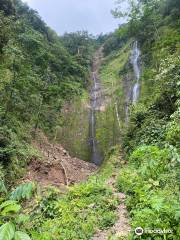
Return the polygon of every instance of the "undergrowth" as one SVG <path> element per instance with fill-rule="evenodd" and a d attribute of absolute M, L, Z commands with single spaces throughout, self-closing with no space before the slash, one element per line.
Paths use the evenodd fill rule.
<path fill-rule="evenodd" d="M 115 169 L 120 163 L 119 151 L 117 147 L 113 147 L 110 151 L 106 161 L 96 175 L 90 177 L 86 182 L 72 186 L 66 189 L 66 191 L 50 186 L 43 188 L 40 186 L 36 186 L 32 183 L 25 183 L 18 186 L 13 190 L 7 190 L 2 180 L 0 186 L 1 194 L 0 211 L 2 227 L 0 229 L 0 239 L 7 240 L 70 240 L 89 239 L 94 235 L 97 230 L 107 229 L 114 225 L 117 219 L 116 209 L 119 204 L 119 200 L 113 193 L 111 188 L 105 182 L 111 177 Z"/>
<path fill-rule="evenodd" d="M 130 213 L 132 228 L 140 227 L 144 229 L 144 233 L 140 239 L 147 240 L 152 239 L 156 240 L 165 239 L 171 239 L 176 240 L 180 235 L 180 231 L 178 224 L 180 216 L 179 199 L 179 173 L 180 153 L 179 138 L 180 134 L 179 125 L 180 118 L 179 83 L 179 58 L 175 52 L 172 56 L 168 53 L 169 57 L 164 60 L 160 54 L 160 66 L 158 70 L 153 70 L 153 75 L 143 75 L 143 81 L 150 83 L 152 88 L 152 77 L 154 80 L 153 92 L 148 93 L 142 89 L 140 102 L 134 106 L 132 106 L 129 126 L 124 134 L 123 143 L 128 161 L 128 165 L 122 168 L 119 175 L 117 183 L 119 191 L 124 191 L 127 195 L 126 205 Z M 139 237 L 133 232 L 129 239 L 139 239 Z M 162 231 L 157 234 L 154 230 Z M 148 90 L 148 83 L 146 87 Z"/>
<path fill-rule="evenodd" d="M 117 218 L 116 213 L 116 208 L 118 204 L 118 199 L 113 195 L 112 191 L 104 182 L 112 175 L 117 159 L 117 150 L 111 150 L 116 152 L 115 156 L 112 157 L 110 161 L 106 162 L 97 175 L 90 177 L 88 181 L 84 183 L 75 185 L 69 188 L 69 191 L 65 194 L 51 188 L 47 190 L 47 193 L 40 198 L 36 209 L 32 215 L 32 222 L 29 227 L 32 235 L 32 239 L 37 240 L 77 240 L 81 239 L 83 240 L 90 239 L 98 229 L 105 229 L 111 227 L 115 222 Z"/>

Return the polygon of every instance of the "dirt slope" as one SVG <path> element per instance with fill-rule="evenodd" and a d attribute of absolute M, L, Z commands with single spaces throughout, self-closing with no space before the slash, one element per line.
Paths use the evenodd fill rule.
<path fill-rule="evenodd" d="M 41 153 L 42 157 L 39 159 L 34 159 L 29 163 L 27 174 L 24 179 L 26 181 L 35 181 L 44 186 L 49 185 L 59 186 L 64 185 L 69 185 L 75 183 L 81 182 L 85 180 L 92 174 L 97 170 L 97 166 L 91 163 L 86 162 L 76 158 L 72 158 L 66 150 L 59 144 L 51 144 L 42 132 L 38 132 L 36 139 L 33 143 L 34 147 Z"/>

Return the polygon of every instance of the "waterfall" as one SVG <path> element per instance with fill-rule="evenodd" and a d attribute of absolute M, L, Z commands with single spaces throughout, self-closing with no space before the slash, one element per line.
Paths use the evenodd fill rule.
<path fill-rule="evenodd" d="M 140 92 L 140 85 L 139 81 L 140 77 L 140 68 L 139 63 L 140 55 L 140 51 L 138 47 L 138 43 L 136 40 L 133 45 L 133 49 L 131 58 L 131 62 L 133 66 L 134 73 L 136 81 L 136 82 L 133 87 L 132 96 L 132 100 L 133 104 L 137 104 L 136 103 L 138 100 Z"/>
<path fill-rule="evenodd" d="M 91 102 L 90 121 L 90 136 L 91 154 L 91 161 L 97 165 L 100 165 L 102 162 L 102 157 L 100 153 L 98 143 L 96 137 L 96 112 L 99 111 L 100 104 L 100 84 L 98 80 L 97 74 L 96 72 L 92 72 L 92 76 L 93 84 L 91 91 Z"/>
<path fill-rule="evenodd" d="M 89 122 L 89 135 L 90 143 L 91 161 L 97 165 L 101 165 L 103 160 L 103 151 L 102 153 L 100 142 L 101 140 L 97 138 L 97 126 L 99 130 L 99 127 L 101 127 L 96 125 L 98 115 L 102 110 L 102 109 L 104 102 L 104 97 L 103 95 L 101 82 L 99 78 L 99 74 L 101 63 L 103 56 L 103 46 L 101 46 L 96 52 L 93 59 L 91 77 L 91 81 L 92 83 L 90 95 L 91 99 L 90 113 Z"/>

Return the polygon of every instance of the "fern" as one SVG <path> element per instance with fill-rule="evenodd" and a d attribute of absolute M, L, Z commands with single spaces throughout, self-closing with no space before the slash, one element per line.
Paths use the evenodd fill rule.
<path fill-rule="evenodd" d="M 10 200 L 18 201 L 25 200 L 29 200 L 32 196 L 35 189 L 35 184 L 31 182 L 23 184 L 22 184 L 17 187 L 10 195 Z"/>

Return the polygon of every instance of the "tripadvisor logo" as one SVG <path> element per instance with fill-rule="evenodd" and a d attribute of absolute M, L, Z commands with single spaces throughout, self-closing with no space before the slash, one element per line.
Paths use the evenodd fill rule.
<path fill-rule="evenodd" d="M 135 234 L 139 236 L 141 236 L 144 232 L 143 228 L 139 227 L 138 226 L 135 230 Z"/>
<path fill-rule="evenodd" d="M 145 229 L 147 228 L 143 229 L 142 227 L 137 227 L 135 230 L 135 234 L 138 236 L 140 236 L 144 234 L 144 233 L 147 234 L 173 234 L 173 230 L 171 229 Z"/>

